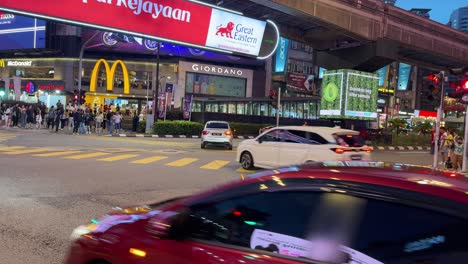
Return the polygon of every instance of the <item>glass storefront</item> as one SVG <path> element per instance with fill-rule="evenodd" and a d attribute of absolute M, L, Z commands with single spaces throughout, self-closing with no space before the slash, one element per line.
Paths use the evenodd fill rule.
<path fill-rule="evenodd" d="M 212 95 L 220 96 L 241 97 L 246 97 L 246 78 L 240 78 L 221 76 L 188 72 L 187 71 L 186 76 L 185 90 L 187 94 Z"/>
<path fill-rule="evenodd" d="M 243 115 L 266 116 L 275 117 L 277 110 L 270 105 L 269 101 L 260 99 L 256 101 L 228 101 L 224 100 L 216 101 L 204 101 L 195 99 L 192 108 L 192 112 L 201 112 L 202 110 L 206 112 L 232 114 Z M 284 100 L 282 103 L 283 111 L 280 111 L 280 117 L 299 119 L 319 119 L 318 115 L 319 111 L 318 109 L 320 102 L 317 100 Z"/>

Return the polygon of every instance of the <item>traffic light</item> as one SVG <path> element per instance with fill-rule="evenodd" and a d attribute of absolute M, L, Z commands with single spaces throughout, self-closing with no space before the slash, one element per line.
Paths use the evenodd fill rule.
<path fill-rule="evenodd" d="M 74 93 L 73 98 L 75 103 L 79 102 L 78 101 L 79 95 L 77 90 L 74 90 Z"/>
<path fill-rule="evenodd" d="M 273 108 L 277 109 L 278 105 L 278 98 L 277 91 L 272 89 L 271 88 L 269 94 L 270 104 L 271 104 Z"/>
<path fill-rule="evenodd" d="M 433 73 L 429 74 L 428 79 L 433 82 L 433 84 L 437 85 L 437 83 L 438 85 L 441 79 L 441 76 L 438 74 L 431 74 Z"/>
<path fill-rule="evenodd" d="M 80 96 L 79 101 L 80 99 L 80 105 L 83 105 L 86 101 L 86 91 L 80 91 L 80 95 L 78 96 Z"/>

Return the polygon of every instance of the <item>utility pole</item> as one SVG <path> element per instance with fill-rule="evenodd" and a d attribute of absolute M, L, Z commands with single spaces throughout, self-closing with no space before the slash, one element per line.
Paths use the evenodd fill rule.
<path fill-rule="evenodd" d="M 158 42 L 157 55 L 156 60 L 157 58 L 156 65 L 156 89 L 153 90 L 153 100 L 152 111 L 154 118 L 154 123 L 158 122 L 157 121 L 158 115 L 158 105 L 159 87 L 160 87 L 159 82 L 159 76 L 160 56 L 160 49 L 161 45 L 159 41 Z"/>
<path fill-rule="evenodd" d="M 436 129 L 434 137 L 434 150 L 433 165 L 433 169 L 436 169 L 438 166 L 438 161 L 439 147 L 438 145 L 439 141 L 440 129 L 441 121 L 443 113 L 443 106 L 445 94 L 444 84 L 445 80 L 445 75 L 444 71 L 440 71 L 441 79 L 441 99 L 439 107 L 437 111 Z"/>
<path fill-rule="evenodd" d="M 276 125 L 278 128 L 279 124 L 280 117 L 281 105 L 281 87 L 278 88 L 277 103 L 276 120 Z"/>
<path fill-rule="evenodd" d="M 100 32 L 101 31 L 96 31 L 86 42 L 82 44 L 80 51 L 79 58 L 78 77 L 78 93 L 81 97 L 82 79 L 82 63 L 84 54 L 84 50 L 88 43 L 96 37 Z M 81 100 L 78 100 L 78 105 L 81 106 Z"/>

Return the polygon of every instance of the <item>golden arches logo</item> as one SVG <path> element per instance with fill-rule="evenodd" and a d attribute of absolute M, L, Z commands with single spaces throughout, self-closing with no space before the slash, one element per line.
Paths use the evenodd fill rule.
<path fill-rule="evenodd" d="M 96 86 L 99 69 L 100 65 L 103 64 L 105 68 L 107 88 L 107 91 L 112 91 L 113 89 L 114 76 L 118 65 L 120 65 L 122 69 L 123 80 L 124 84 L 123 91 L 124 94 L 130 94 L 130 85 L 128 72 L 127 68 L 125 64 L 122 60 L 116 60 L 110 67 L 108 62 L 104 59 L 99 59 L 96 63 L 93 69 L 91 77 L 90 86 L 90 92 L 96 92 Z"/>
<path fill-rule="evenodd" d="M 5 61 L 2 59 L 0 59 L 0 68 L 4 68 L 5 66 Z"/>

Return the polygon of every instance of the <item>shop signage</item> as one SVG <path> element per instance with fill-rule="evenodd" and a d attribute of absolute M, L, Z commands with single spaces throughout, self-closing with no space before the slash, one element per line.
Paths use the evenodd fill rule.
<path fill-rule="evenodd" d="M 313 86 L 312 84 L 313 82 L 313 75 L 298 74 L 294 73 L 290 73 L 288 74 L 287 85 L 287 89 L 290 90 L 302 91 L 303 92 L 311 91 Z"/>
<path fill-rule="evenodd" d="M 104 59 L 99 59 L 96 63 L 93 69 L 90 82 L 90 92 L 96 92 L 96 88 L 99 71 L 100 65 L 103 63 L 106 75 L 107 91 L 112 91 L 113 89 L 114 79 L 116 68 L 120 65 L 122 69 L 123 80 L 124 84 L 123 91 L 124 94 L 130 94 L 130 85 L 129 76 L 127 68 L 125 64 L 122 60 L 117 60 L 110 66 L 108 62 Z"/>
<path fill-rule="evenodd" d="M 220 66 L 210 65 L 192 64 L 191 68 L 193 72 L 211 73 L 223 75 L 234 75 L 241 76 L 243 75 L 243 71 L 241 69 L 225 67 Z"/>
<path fill-rule="evenodd" d="M 55 80 L 53 81 L 28 81 L 22 80 L 21 83 L 21 90 L 23 90 L 29 93 L 31 93 L 35 91 L 50 91 L 61 90 L 61 91 L 65 89 L 65 86 L 64 81 Z M 14 88 L 14 83 L 10 82 L 9 88 L 12 89 Z"/>
<path fill-rule="evenodd" d="M 2 59 L 0 59 L 0 68 L 4 68 L 5 66 L 5 61 Z"/>
<path fill-rule="evenodd" d="M 22 61 L 11 60 L 7 61 L 7 66 L 11 67 L 12 66 L 18 66 L 31 67 L 32 65 L 32 61 Z"/>
<path fill-rule="evenodd" d="M 285 72 L 287 59 L 288 57 L 289 40 L 285 38 L 281 37 L 280 40 L 278 48 L 276 51 L 275 56 L 275 63 L 274 72 L 281 73 Z"/>
<path fill-rule="evenodd" d="M 279 38 L 279 32 L 277 26 L 271 21 L 263 21 L 245 17 L 240 13 L 204 3 L 200 1 L 178 0 L 77 0 L 70 1 L 56 0 L 35 0 L 32 6 L 30 0 L 2 0 L 0 4 L 0 10 L 25 15 L 66 23 L 119 33 L 133 35 L 139 37 L 170 42 L 219 51 L 227 53 L 245 55 L 265 59 L 273 54 L 278 44 Z"/>

